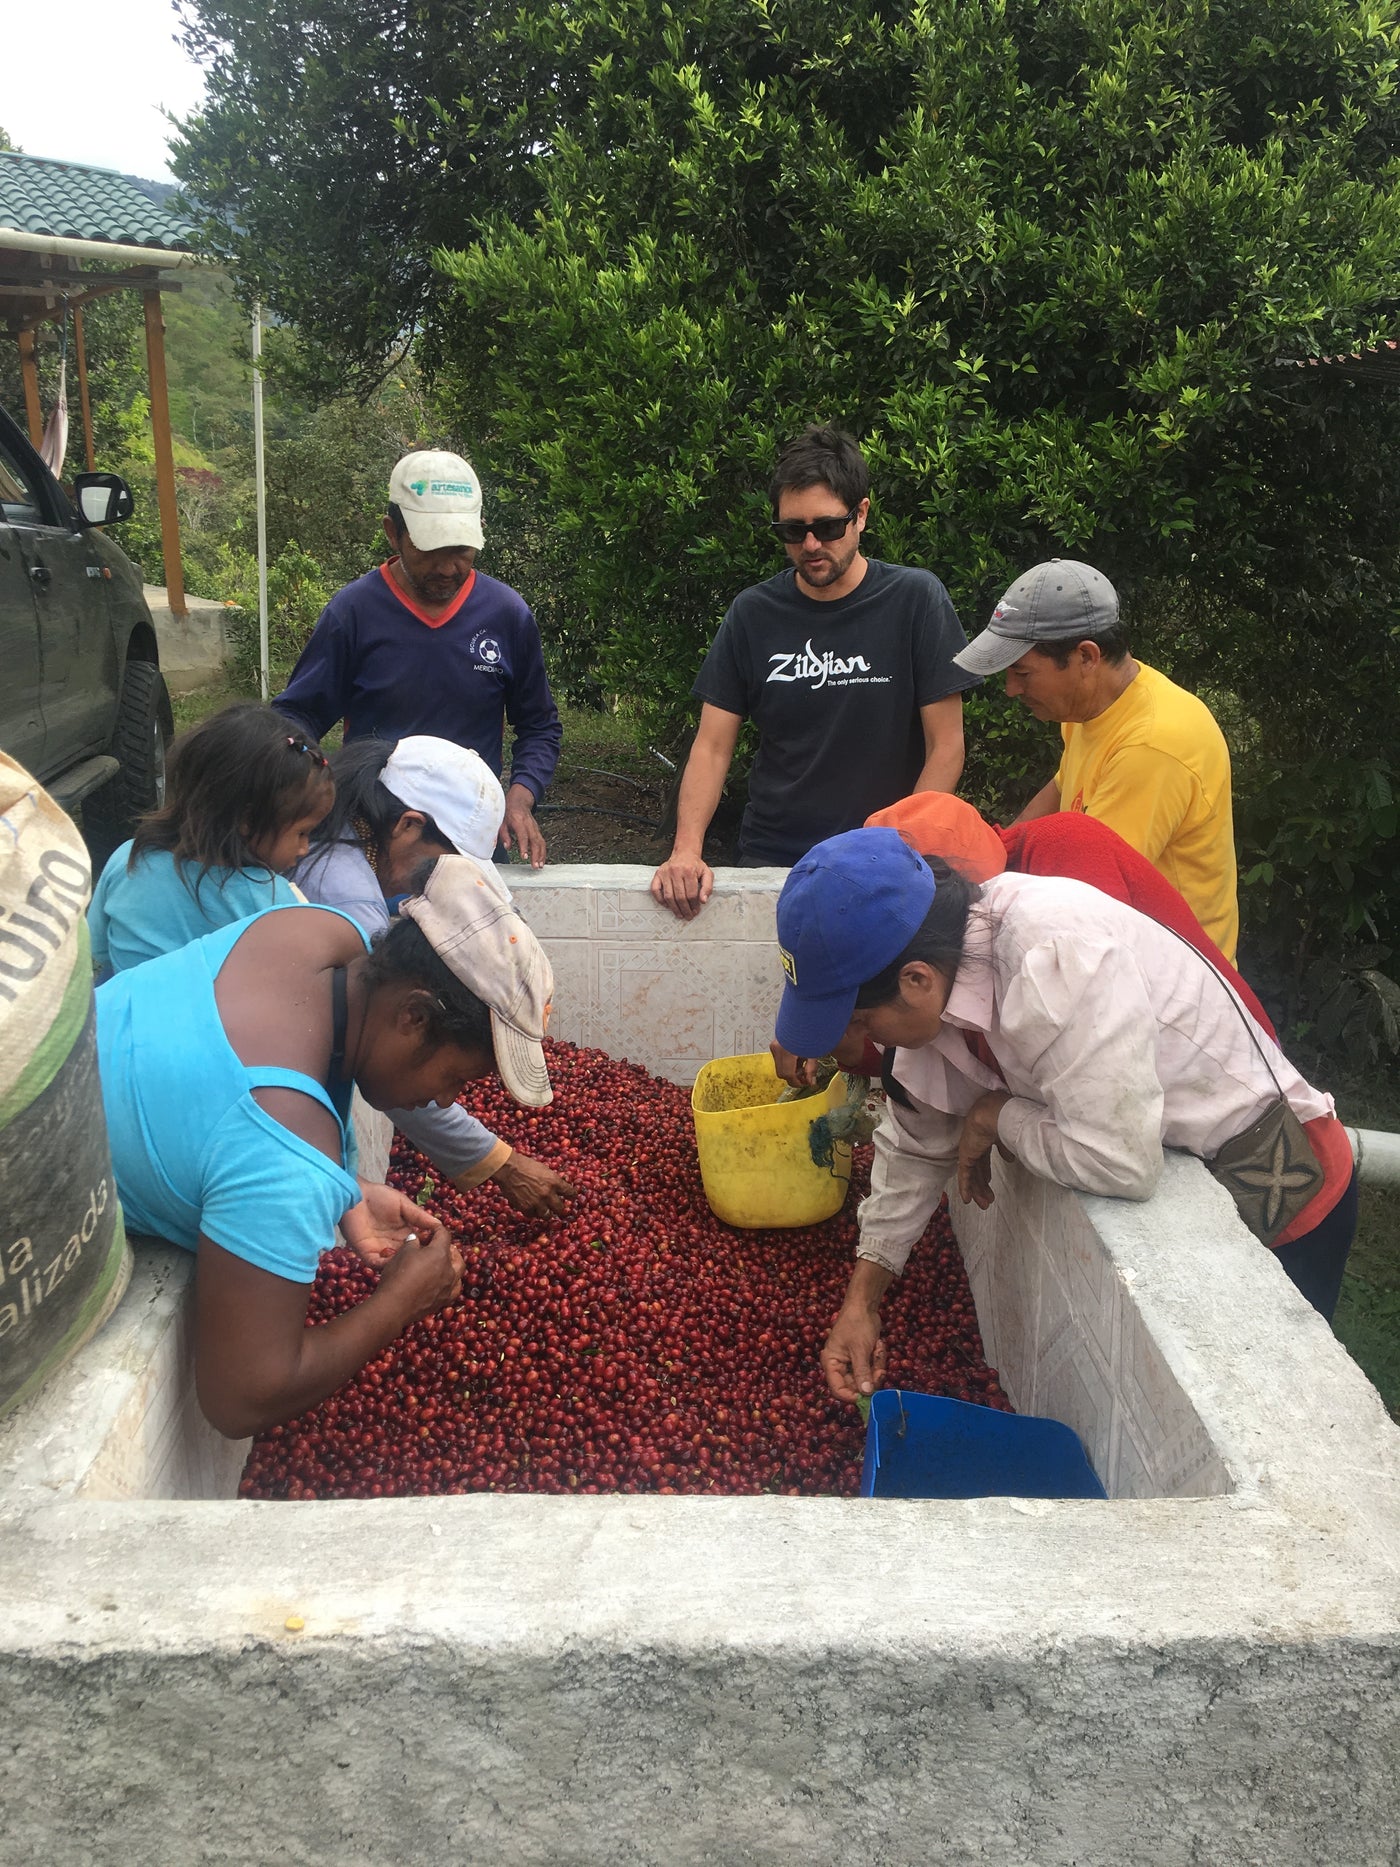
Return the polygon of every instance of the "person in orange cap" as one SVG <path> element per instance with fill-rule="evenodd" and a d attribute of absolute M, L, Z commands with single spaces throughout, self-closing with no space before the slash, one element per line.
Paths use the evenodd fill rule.
<path fill-rule="evenodd" d="M 1080 880 L 1168 927 L 1187 940 L 1222 973 L 1269 1038 L 1278 1035 L 1260 1000 L 1207 932 L 1185 898 L 1154 865 L 1105 822 L 1078 812 L 1060 812 L 1001 828 L 989 825 L 972 806 L 950 793 L 917 793 L 869 816 L 865 827 L 894 827 L 921 854 L 938 856 L 977 884 L 1004 870 Z"/>
<path fill-rule="evenodd" d="M 920 855 L 938 857 L 968 880 L 978 885 L 1005 871 L 1054 876 L 1085 882 L 1178 933 L 1208 959 L 1230 984 L 1266 1035 L 1276 1040 L 1275 1027 L 1255 993 L 1211 939 L 1184 898 L 1151 863 L 1105 823 L 1080 813 L 1062 812 L 1001 828 L 990 825 L 970 804 L 949 792 L 918 792 L 868 816 L 865 828 L 894 828 Z M 840 1066 L 871 1077 L 882 1074 L 883 1058 L 869 1041 L 835 1055 Z M 811 1080 L 808 1063 L 772 1045 L 778 1075 L 794 1086 Z"/>

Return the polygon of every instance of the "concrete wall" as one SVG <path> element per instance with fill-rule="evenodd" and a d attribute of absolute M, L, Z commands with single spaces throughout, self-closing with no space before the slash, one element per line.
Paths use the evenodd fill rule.
<path fill-rule="evenodd" d="M 132 1279 L 116 1315 L 33 1402 L 0 1423 L 0 1503 L 70 1497 L 107 1500 L 228 1498 L 234 1496 L 250 1441 L 225 1442 L 202 1418 L 194 1392 L 192 1328 L 193 1257 L 178 1247 L 134 1236 Z"/>
<path fill-rule="evenodd" d="M 557 981 L 550 1035 L 641 1063 L 660 1077 L 689 1085 L 702 1064 L 717 1056 L 748 1054 L 768 1048 L 783 978 L 776 954 L 775 903 L 785 870 L 725 870 L 707 908 L 693 922 L 680 922 L 656 905 L 649 893 L 652 868 L 634 865 L 574 865 L 534 873 L 514 866 L 507 874 L 519 908 L 549 953 Z"/>
<path fill-rule="evenodd" d="M 1188 1344 L 1173 1337 L 1164 1318 L 1144 1309 L 1133 1252 L 1119 1252 L 1121 1202 L 1088 1202 L 1020 1172 L 1003 1176 L 996 1202 L 988 1213 L 958 1206 L 954 1213 L 990 1365 L 998 1368 L 1017 1412 L 1048 1415 L 1074 1427 L 1111 1499 L 1220 1495 L 1234 1488 L 1223 1455 L 1190 1395 Z M 1232 1229 L 1223 1195 L 1195 1161 L 1173 1161 L 1168 1194 L 1153 1202 L 1150 1235 L 1170 1238 L 1183 1224 L 1209 1236 Z"/>
<path fill-rule="evenodd" d="M 0 1759 L 0 1862 L 580 1863 L 1002 1863 L 1023 1867 L 1222 1867 L 1262 1862 L 1357 1867 L 1396 1861 L 1400 1697 L 1400 1438 L 1369 1385 L 1196 1163 L 1176 1157 L 1151 1202 L 1085 1201 L 998 1165 L 995 1208 L 956 1214 L 987 1334 L 1013 1396 L 1073 1420 L 1118 1496 L 1111 1503 L 485 1497 L 294 1505 L 102 1499 L 0 1449 L 0 1688 L 8 1717 Z M 696 1035 L 653 986 L 658 1038 L 677 1065 Z M 702 938 L 658 918 L 654 940 L 692 965 Z M 646 961 L 642 922 L 599 931 Z M 613 1017 L 578 985 L 568 1016 Z M 577 954 L 576 979 L 609 977 Z"/>
<path fill-rule="evenodd" d="M 162 673 L 170 694 L 185 694 L 214 684 L 223 678 L 230 653 L 227 632 L 230 607 L 223 602 L 186 595 L 186 615 L 175 616 L 169 606 L 167 590 L 162 586 L 145 586 L 144 593 L 156 631 Z"/>

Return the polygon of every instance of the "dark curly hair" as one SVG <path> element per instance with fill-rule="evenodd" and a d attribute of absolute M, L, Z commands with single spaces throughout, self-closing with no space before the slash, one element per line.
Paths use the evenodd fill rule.
<path fill-rule="evenodd" d="M 450 970 L 412 919 L 396 918 L 375 943 L 366 963 L 365 980 L 371 990 L 402 985 L 423 990 L 432 1000 L 424 1032 L 424 1049 L 433 1049 L 446 1045 L 479 1050 L 494 1058 L 494 1046 L 489 1008 Z"/>

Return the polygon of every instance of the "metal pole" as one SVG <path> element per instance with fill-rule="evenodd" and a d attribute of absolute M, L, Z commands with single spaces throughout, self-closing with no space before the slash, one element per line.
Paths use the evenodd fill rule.
<path fill-rule="evenodd" d="M 254 308 L 252 331 L 254 443 L 259 613 L 259 663 L 260 697 L 265 704 L 270 698 L 269 637 L 263 402 L 262 377 L 260 362 L 262 346 L 261 307 L 259 302 Z"/>

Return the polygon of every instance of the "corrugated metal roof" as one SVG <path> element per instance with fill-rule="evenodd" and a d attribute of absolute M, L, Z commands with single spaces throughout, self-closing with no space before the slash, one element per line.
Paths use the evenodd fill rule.
<path fill-rule="evenodd" d="M 0 152 L 0 226 L 37 234 L 114 243 L 161 247 L 171 251 L 191 249 L 193 228 L 187 222 L 155 203 L 130 181 L 114 171 L 9 152 Z"/>

